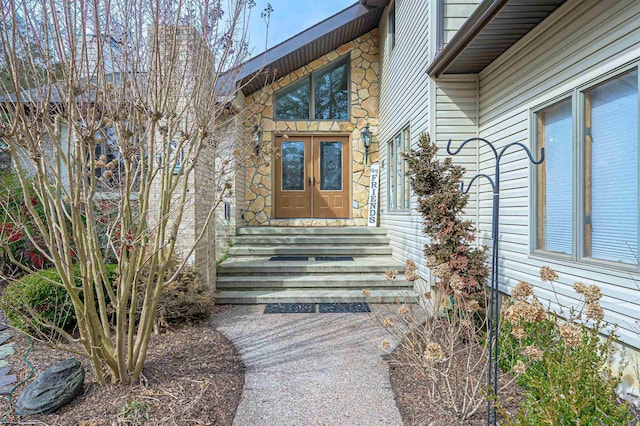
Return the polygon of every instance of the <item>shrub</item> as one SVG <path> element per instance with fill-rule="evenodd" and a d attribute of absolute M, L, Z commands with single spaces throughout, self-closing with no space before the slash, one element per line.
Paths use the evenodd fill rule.
<path fill-rule="evenodd" d="M 33 221 L 27 213 L 27 202 L 34 206 L 36 211 L 43 221 L 45 216 L 43 207 L 38 202 L 34 192 L 26 201 L 16 176 L 11 172 L 1 172 L 0 177 L 0 186 L 2 190 L 0 197 L 0 240 L 3 246 L 3 253 L 0 259 L 0 273 L 5 276 L 14 277 L 20 276 L 23 272 L 10 261 L 9 253 L 24 266 L 31 270 L 45 269 L 51 265 L 47 263 L 46 257 L 36 248 L 35 243 L 41 246 L 42 237 L 37 230 Z"/>
<path fill-rule="evenodd" d="M 411 179 L 411 187 L 418 196 L 418 211 L 423 215 L 424 231 L 430 240 L 425 246 L 424 253 L 428 261 L 428 266 L 432 268 L 441 288 L 448 294 L 456 291 L 465 296 L 472 296 L 482 292 L 488 276 L 488 270 L 486 264 L 486 253 L 484 249 L 470 246 L 476 240 L 476 230 L 471 221 L 461 219 L 469 196 L 461 193 L 460 186 L 464 168 L 454 164 L 450 157 L 441 162 L 437 158 L 438 145 L 432 143 L 428 134 L 422 134 L 419 139 L 419 149 L 410 151 L 405 157 Z"/>
<path fill-rule="evenodd" d="M 54 327 L 69 331 L 73 329 L 77 323 L 73 306 L 69 295 L 62 285 L 62 281 L 56 269 L 52 268 L 35 272 L 24 276 L 17 280 L 12 282 L 6 287 L 0 300 L 0 306 L 4 311 L 10 325 L 29 334 L 44 337 L 55 337 Z M 115 280 L 117 265 L 107 265 L 107 272 L 111 280 Z M 81 287 L 82 283 L 78 268 L 78 274 L 75 279 L 77 287 Z"/>
<path fill-rule="evenodd" d="M 208 319 L 212 312 L 214 304 L 211 292 L 204 282 L 199 272 L 192 266 L 185 266 L 176 276 L 174 280 L 164 287 L 158 303 L 155 323 L 156 329 L 173 327 Z M 149 278 L 146 268 L 142 267 L 139 278 L 142 282 L 138 289 L 136 321 L 140 317 L 142 302 Z M 166 271 L 166 280 L 175 273 L 175 266 Z"/>
<path fill-rule="evenodd" d="M 158 305 L 157 322 L 159 326 L 164 327 L 186 323 L 190 323 L 209 319 L 213 309 L 214 303 L 210 289 L 204 283 L 200 274 L 193 266 L 188 266 L 179 272 L 175 280 L 168 284 L 164 289 Z"/>
<path fill-rule="evenodd" d="M 627 405 L 618 403 L 615 390 L 621 379 L 621 374 L 614 375 L 612 362 L 613 344 L 616 337 L 615 332 L 609 332 L 605 338 L 600 334 L 611 327 L 603 319 L 603 311 L 598 301 L 602 294 L 598 287 L 577 283 L 573 288 L 586 299 L 576 308 L 560 311 L 567 317 L 563 319 L 548 312 L 532 294 L 532 286 L 527 283 L 519 283 L 512 292 L 513 301 L 504 305 L 502 312 L 503 331 L 500 342 L 503 355 L 508 355 L 502 362 L 502 367 L 518 376 L 518 382 L 525 390 L 525 398 L 519 410 L 515 424 L 522 425 L 552 424 L 556 425 L 593 424 L 623 424 L 630 419 Z M 557 274 L 547 274 L 549 282 L 557 279 Z"/>

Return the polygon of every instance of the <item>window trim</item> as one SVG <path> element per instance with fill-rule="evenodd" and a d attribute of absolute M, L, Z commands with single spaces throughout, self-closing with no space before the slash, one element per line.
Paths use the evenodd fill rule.
<path fill-rule="evenodd" d="M 640 272 L 640 261 L 636 264 L 594 258 L 586 256 L 585 209 L 585 202 L 586 156 L 584 143 L 586 118 L 585 105 L 586 92 L 633 71 L 638 73 L 638 132 L 640 136 L 640 60 L 635 60 L 629 63 L 613 68 L 607 72 L 578 85 L 567 91 L 529 109 L 529 119 L 530 139 L 537 155 L 539 155 L 538 142 L 538 113 L 565 100 L 570 99 L 572 108 L 572 128 L 573 134 L 572 147 L 573 151 L 572 172 L 572 182 L 573 186 L 572 197 L 573 220 L 572 227 L 573 237 L 571 254 L 565 254 L 537 248 L 538 240 L 538 167 L 530 165 L 530 218 L 529 257 L 535 259 L 574 263 L 591 268 L 603 268 L 627 272 Z M 638 241 L 640 241 L 640 200 L 639 198 L 638 215 Z M 638 181 L 640 186 L 640 149 L 637 160 Z M 634 254 L 640 257 L 640 252 Z"/>
<path fill-rule="evenodd" d="M 392 179 L 391 170 L 393 166 L 394 176 L 397 176 L 396 166 L 398 163 L 398 152 L 394 150 L 394 157 L 395 161 L 392 166 L 390 154 L 389 146 L 394 144 L 397 138 L 402 138 L 402 136 L 406 131 L 408 135 L 408 144 L 406 139 L 402 145 L 402 139 L 401 139 L 402 153 L 407 152 L 403 149 L 408 147 L 411 150 L 411 133 L 410 124 L 408 123 L 400 127 L 399 131 L 395 132 L 391 138 L 386 142 L 386 160 L 387 164 L 386 171 L 386 177 L 387 181 L 386 188 L 386 201 L 387 213 L 391 214 L 396 213 L 405 213 L 411 211 L 411 190 L 407 172 L 406 160 L 402 159 L 404 166 L 404 178 L 402 184 L 402 192 L 403 198 L 406 194 L 405 190 L 407 186 L 409 187 L 408 200 L 402 200 L 406 203 L 408 201 L 408 207 L 404 209 L 404 202 L 402 209 L 397 206 L 398 199 L 396 199 L 396 208 L 391 208 L 391 194 L 394 193 L 394 198 L 396 198 L 397 192 L 397 188 L 391 186 Z"/>
<path fill-rule="evenodd" d="M 350 121 L 351 115 L 351 54 L 348 52 L 323 66 L 304 75 L 287 85 L 279 89 L 273 93 L 273 115 L 275 121 Z M 347 117 L 344 119 L 315 119 L 315 90 L 314 85 L 315 81 L 314 77 L 327 71 L 335 69 L 345 64 L 347 85 Z M 279 118 L 277 112 L 277 101 L 282 92 L 295 87 L 295 85 L 303 85 L 305 80 L 309 83 L 309 116 L 306 118 Z"/>
<path fill-rule="evenodd" d="M 396 45 L 397 25 L 396 3 L 397 2 L 393 1 L 388 10 L 387 15 L 387 36 L 389 48 L 390 51 L 393 51 Z"/>

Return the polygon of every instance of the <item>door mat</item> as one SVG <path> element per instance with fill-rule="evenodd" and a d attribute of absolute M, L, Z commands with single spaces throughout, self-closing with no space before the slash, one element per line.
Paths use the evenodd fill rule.
<path fill-rule="evenodd" d="M 315 303 L 272 303 L 265 306 L 264 314 L 291 313 L 316 313 Z"/>
<path fill-rule="evenodd" d="M 372 312 L 368 304 L 368 303 L 324 303 L 319 305 L 319 313 L 349 313 Z"/>
<path fill-rule="evenodd" d="M 268 259 L 271 261 L 308 261 L 308 257 L 306 256 L 275 256 Z"/>
<path fill-rule="evenodd" d="M 354 258 L 350 256 L 340 256 L 336 257 L 328 256 L 316 256 L 315 259 L 317 261 L 354 261 Z"/>

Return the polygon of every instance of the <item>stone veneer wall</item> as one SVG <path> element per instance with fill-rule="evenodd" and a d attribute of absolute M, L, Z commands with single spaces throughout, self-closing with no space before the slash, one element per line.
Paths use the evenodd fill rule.
<path fill-rule="evenodd" d="M 369 163 L 378 161 L 377 127 L 378 123 L 379 65 L 378 28 L 370 32 L 313 61 L 305 66 L 281 78 L 265 88 L 246 97 L 246 104 L 251 110 L 250 118 L 244 123 L 249 130 L 257 123 L 263 131 L 263 157 L 253 165 L 248 165 L 246 172 L 245 220 L 248 225 L 295 226 L 325 226 L 366 225 L 369 179 L 369 167 L 365 164 L 364 151 L 360 131 L 368 124 L 373 136 L 369 154 Z M 290 133 L 314 135 L 329 134 L 337 134 L 350 135 L 352 151 L 352 208 L 351 219 L 272 219 L 273 145 L 276 136 Z M 350 120 L 310 120 L 286 121 L 274 119 L 274 92 L 294 82 L 300 78 L 336 60 L 341 59 L 345 55 L 350 55 Z"/>

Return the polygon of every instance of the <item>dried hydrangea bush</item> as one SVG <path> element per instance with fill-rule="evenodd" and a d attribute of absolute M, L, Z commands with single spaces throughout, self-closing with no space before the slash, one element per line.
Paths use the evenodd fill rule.
<path fill-rule="evenodd" d="M 428 385 L 428 396 L 430 400 L 447 409 L 463 422 L 482 410 L 486 403 L 485 392 L 488 350 L 485 344 L 486 327 L 486 314 L 483 307 L 487 304 L 483 293 L 477 293 L 471 298 L 463 287 L 453 286 L 453 293 L 449 296 L 441 292 L 434 296 L 430 292 L 419 295 L 419 304 L 404 302 L 389 306 L 387 311 L 373 311 L 382 326 L 388 331 L 391 341 L 382 341 L 382 349 L 389 350 L 395 348 L 392 363 L 414 366 L 417 373 Z M 410 282 L 423 281 L 418 272 L 416 264 L 407 259 L 404 279 Z M 397 279 L 397 273 L 390 270 L 385 274 L 388 280 Z M 370 297 L 369 291 L 363 290 L 364 297 Z M 417 289 L 425 284 L 416 282 Z M 443 272 L 446 266 L 439 269 Z"/>
<path fill-rule="evenodd" d="M 502 355 L 500 363 L 502 369 L 509 371 L 518 378 L 518 382 L 525 390 L 525 398 L 516 417 L 508 419 L 507 424 L 527 425 L 550 424 L 624 424 L 630 419 L 627 405 L 617 400 L 615 390 L 621 380 L 620 368 L 614 368 L 612 356 L 616 337 L 614 328 L 604 320 L 604 311 L 600 303 L 602 292 L 598 286 L 575 283 L 573 288 L 582 300 L 577 306 L 568 307 L 560 304 L 557 297 L 556 314 L 544 307 L 534 295 L 534 287 L 529 283 L 521 282 L 512 289 L 511 300 L 502 305 L 502 332 L 500 347 Z M 559 277 L 551 268 L 543 267 L 540 272 L 541 280 L 549 283 L 552 287 Z"/>

